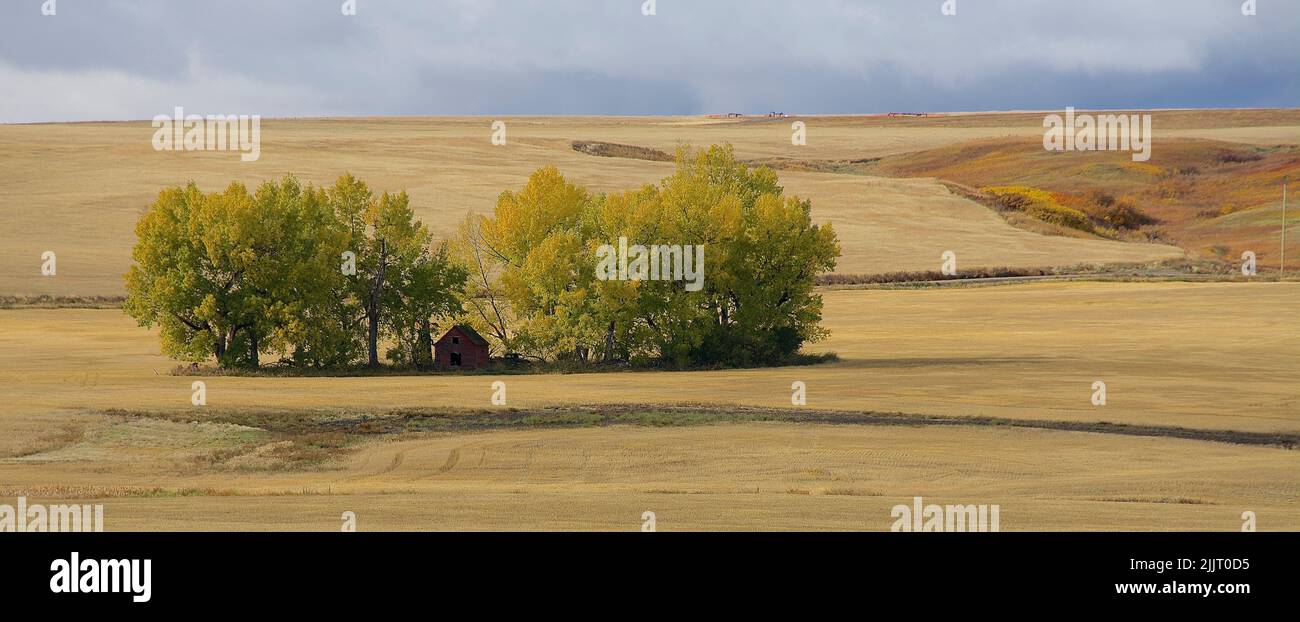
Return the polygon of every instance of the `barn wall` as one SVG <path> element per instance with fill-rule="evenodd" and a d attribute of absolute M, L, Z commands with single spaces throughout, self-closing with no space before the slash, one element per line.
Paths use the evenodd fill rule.
<path fill-rule="evenodd" d="M 464 332 L 453 329 L 435 344 L 435 364 L 440 367 L 452 369 L 450 356 L 454 349 L 462 354 L 462 369 L 479 369 L 487 367 L 491 361 L 486 347 L 473 343 Z M 461 344 L 452 344 L 451 337 L 460 337 Z"/>

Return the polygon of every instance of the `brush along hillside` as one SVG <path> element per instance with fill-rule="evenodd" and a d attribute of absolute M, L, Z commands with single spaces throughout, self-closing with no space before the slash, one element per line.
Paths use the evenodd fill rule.
<path fill-rule="evenodd" d="M 1077 235 L 1102 235 L 1117 239 L 1156 240 L 1178 245 L 1202 256 L 1236 260 L 1245 251 L 1253 251 L 1262 262 L 1274 267 L 1279 259 L 1283 183 L 1300 178 L 1300 149 L 1294 145 L 1251 145 L 1198 139 L 1178 138 L 1157 142 L 1148 161 L 1135 162 L 1126 152 L 1047 152 L 1033 139 L 986 139 L 886 158 L 875 164 L 878 172 L 903 177 L 934 177 L 962 184 L 969 195 L 986 198 L 996 209 L 1048 223 Z M 1288 213 L 1290 227 L 1300 222 L 1300 212 Z"/>

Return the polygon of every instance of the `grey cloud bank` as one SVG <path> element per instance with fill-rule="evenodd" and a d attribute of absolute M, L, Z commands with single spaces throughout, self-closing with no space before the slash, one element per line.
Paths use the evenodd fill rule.
<path fill-rule="evenodd" d="M 807 114 L 958 110 L 1201 107 L 1291 107 L 1300 102 L 1300 2 L 1258 0 L 1256 17 L 1242 16 L 1238 0 L 1084 0 L 1070 3 L 1021 0 L 957 0 L 957 16 L 940 15 L 941 0 L 657 1 L 656 16 L 641 15 L 642 0 L 357 0 L 357 16 L 343 16 L 340 0 L 237 1 L 57 0 L 57 16 L 42 16 L 40 0 L 9 0 L 0 5 L 0 122 L 147 119 L 181 104 L 194 113 L 249 113 L 273 116 L 463 114 L 688 114 L 780 110 Z"/>

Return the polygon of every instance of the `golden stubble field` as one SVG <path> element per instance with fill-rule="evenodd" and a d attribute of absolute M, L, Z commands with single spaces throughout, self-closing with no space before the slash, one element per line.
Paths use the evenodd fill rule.
<path fill-rule="evenodd" d="M 978 116 L 933 127 L 908 120 L 892 126 L 877 119 L 808 118 L 808 145 L 791 146 L 789 120 L 730 122 L 691 117 L 629 118 L 557 117 L 507 118 L 507 145 L 493 146 L 490 118 L 428 118 L 263 120 L 260 160 L 244 163 L 235 152 L 155 152 L 150 141 L 154 131 L 148 122 L 0 126 L 0 219 L 5 225 L 6 244 L 0 247 L 0 294 L 121 295 L 134 239 L 134 223 L 163 187 L 193 180 L 213 192 L 236 180 L 252 185 L 292 172 L 304 180 L 324 185 L 350 170 L 378 191 L 407 189 L 417 214 L 439 236 L 449 236 L 469 212 L 489 213 L 502 190 L 519 188 L 534 169 L 549 164 L 595 191 L 616 191 L 654 182 L 671 172 L 673 164 L 585 155 L 570 148 L 573 140 L 592 140 L 647 146 L 671 152 L 680 144 L 732 143 L 740 158 L 861 159 L 986 137 L 1041 134 L 1041 114 L 983 121 Z M 834 224 L 845 249 L 836 271 L 843 273 L 937 270 L 944 250 L 955 251 L 963 268 L 1005 266 L 1029 267 L 1157 260 L 1182 256 L 1180 249 L 1163 245 L 1122 243 L 1097 239 L 1048 238 L 1013 228 L 988 209 L 952 194 L 933 180 L 783 171 L 780 176 L 788 192 L 812 199 L 815 220 Z M 40 256 L 47 249 L 58 255 L 59 277 L 42 279 Z"/>
<path fill-rule="evenodd" d="M 764 407 L 789 407 L 791 382 L 806 382 L 809 408 L 1121 423 L 1265 432 L 1300 432 L 1300 386 L 1294 374 L 1300 347 L 1293 311 L 1300 303 L 1300 283 L 1115 283 L 1067 282 L 952 289 L 825 291 L 825 324 L 832 336 L 807 350 L 837 352 L 841 361 L 810 366 L 686 372 L 637 372 L 492 376 L 485 374 L 329 378 L 203 377 L 209 406 L 221 408 L 315 408 L 490 407 L 491 381 L 505 379 L 509 406 L 524 408 L 607 403 L 736 404 Z M 189 406 L 191 377 L 170 375 L 176 363 L 159 355 L 157 337 L 117 310 L 24 309 L 0 311 L 0 416 L 7 418 L 102 409 L 177 409 Z M 1092 382 L 1107 383 L 1107 406 L 1091 406 Z"/>
<path fill-rule="evenodd" d="M 674 428 L 619 427 L 437 435 L 366 445 L 331 470 L 293 473 L 189 473 L 151 450 L 122 446 L 99 452 L 96 464 L 71 461 L 38 469 L 8 462 L 0 465 L 8 495 L 26 491 L 32 499 L 61 498 L 124 486 L 161 487 L 180 493 L 113 497 L 103 500 L 109 530 L 339 530 L 343 511 L 355 512 L 360 530 L 639 530 L 645 510 L 655 512 L 658 530 L 890 530 L 890 509 L 921 495 L 927 504 L 999 504 L 1001 530 L 1240 530 L 1242 512 L 1255 512 L 1261 530 L 1295 529 L 1300 523 L 1300 509 L 1294 501 L 1300 482 L 1293 451 L 1189 441 L 996 428 L 932 428 L 748 424 Z M 170 437 L 168 429 L 133 430 L 136 439 L 155 441 Z"/>
<path fill-rule="evenodd" d="M 124 419 L 92 413 L 109 407 L 172 411 L 189 409 L 191 377 L 168 375 L 173 363 L 157 355 L 156 337 L 115 310 L 0 310 L 0 418 L 7 433 L 0 445 L 0 495 L 105 498 L 112 529 L 336 529 L 341 511 L 357 511 L 362 529 L 638 529 L 642 510 L 656 511 L 661 529 L 889 529 L 889 508 L 919 495 L 940 503 L 1001 504 L 1003 529 L 1239 529 L 1241 511 L 1256 511 L 1262 529 L 1300 528 L 1300 455 L 1292 450 L 1201 441 L 983 426 L 933 427 L 752 423 L 663 428 L 634 426 L 413 434 L 370 441 L 324 468 L 283 471 L 232 462 L 217 468 L 196 458 L 259 433 L 239 426 Z M 505 376 L 510 407 L 603 403 L 732 404 L 788 408 L 791 381 L 806 382 L 810 408 L 1141 424 L 1292 433 L 1300 431 L 1300 413 L 1294 371 L 1300 338 L 1287 311 L 1300 302 L 1300 283 L 1040 283 L 1010 286 L 913 290 L 835 290 L 825 292 L 831 339 L 811 349 L 837 351 L 841 362 L 805 367 L 697 372 Z M 206 378 L 209 409 L 450 407 L 489 408 L 491 375 L 370 378 Z M 1109 385 L 1108 405 L 1091 406 L 1091 383 L 1099 378 Z"/>

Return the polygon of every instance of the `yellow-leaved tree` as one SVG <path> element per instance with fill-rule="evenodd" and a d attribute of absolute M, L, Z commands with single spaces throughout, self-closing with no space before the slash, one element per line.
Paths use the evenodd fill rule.
<path fill-rule="evenodd" d="M 822 300 L 813 290 L 816 275 L 833 269 L 840 250 L 832 226 L 812 223 L 810 201 L 785 196 L 774 171 L 737 162 L 729 145 L 699 150 L 679 149 L 676 171 L 658 184 L 611 195 L 592 195 L 549 166 L 534 173 L 519 192 L 503 192 L 493 215 L 469 218 L 457 247 L 468 251 L 478 320 L 488 325 L 502 346 L 536 358 L 623 361 L 682 365 L 763 364 L 788 360 L 805 343 L 826 336 L 820 325 Z M 617 271 L 601 263 L 618 246 Z M 625 251 L 629 244 L 635 246 L 630 262 Z"/>

